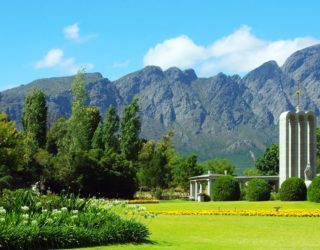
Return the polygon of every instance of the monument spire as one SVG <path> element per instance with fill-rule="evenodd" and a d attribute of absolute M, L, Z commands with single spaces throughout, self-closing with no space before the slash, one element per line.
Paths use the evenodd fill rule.
<path fill-rule="evenodd" d="M 298 88 L 295 94 L 297 95 L 297 101 L 296 112 L 299 112 L 301 110 L 300 103 L 300 96 L 301 94 L 300 83 L 298 80 Z"/>

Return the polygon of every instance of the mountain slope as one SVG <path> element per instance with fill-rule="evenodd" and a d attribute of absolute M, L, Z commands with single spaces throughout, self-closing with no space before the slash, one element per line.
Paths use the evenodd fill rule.
<path fill-rule="evenodd" d="M 167 130 L 174 130 L 175 134 L 174 142 L 178 150 L 185 153 L 196 152 L 202 160 L 213 157 L 226 157 L 231 159 L 241 168 L 246 168 L 252 166 L 254 157 L 258 156 L 267 146 L 278 141 L 278 131 L 277 124 L 280 113 L 286 110 L 293 110 L 297 103 L 295 94 L 299 81 L 302 89 L 302 107 L 314 110 L 319 117 L 320 97 L 320 46 L 316 45 L 297 52 L 290 56 L 281 68 L 273 61 L 267 62 L 250 72 L 242 78 L 236 75 L 230 76 L 221 73 L 209 78 L 198 78 L 193 70 L 181 70 L 177 68 L 171 68 L 164 71 L 155 66 L 148 66 L 143 69 L 132 73 L 112 82 L 98 73 L 85 74 L 87 91 L 89 96 L 89 105 L 97 106 L 104 117 L 107 107 L 111 104 L 117 107 L 120 113 L 134 96 L 139 96 L 140 108 L 142 123 L 142 136 L 151 139 L 159 139 Z M 29 84 L 0 93 L 0 109 L 8 113 L 10 118 L 17 121 L 17 125 L 21 127 L 21 113 L 26 94 L 34 87 L 41 89 L 47 94 L 49 110 L 49 118 L 50 124 L 60 116 L 69 117 L 71 110 L 71 84 L 74 77 L 64 77 L 37 80 Z"/>

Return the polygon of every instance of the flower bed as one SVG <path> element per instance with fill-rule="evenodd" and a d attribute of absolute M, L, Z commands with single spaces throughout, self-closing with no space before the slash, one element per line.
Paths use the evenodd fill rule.
<path fill-rule="evenodd" d="M 15 192 L 8 191 L 0 197 L 0 247 L 6 249 L 38 249 L 61 248 L 92 246 L 116 243 L 139 242 L 146 240 L 149 234 L 149 232 L 145 225 L 141 223 L 140 219 L 152 217 L 140 205 L 126 205 L 126 203 L 117 201 L 111 203 L 105 203 L 105 200 L 99 200 L 95 199 L 85 200 L 72 196 L 57 196 L 37 195 L 29 191 L 23 190 L 19 190 Z M 129 210 L 130 215 L 126 216 L 124 212 L 128 213 Z"/>
<path fill-rule="evenodd" d="M 301 209 L 295 209 L 279 210 L 273 209 L 275 210 L 205 210 L 191 211 L 193 210 L 187 211 L 182 210 L 168 211 L 155 211 L 155 213 L 165 215 L 227 215 L 250 216 L 268 216 L 291 217 L 320 217 L 320 209 L 309 210 Z"/>

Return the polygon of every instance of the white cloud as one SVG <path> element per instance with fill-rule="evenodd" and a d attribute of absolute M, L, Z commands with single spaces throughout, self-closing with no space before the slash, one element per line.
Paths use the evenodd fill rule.
<path fill-rule="evenodd" d="M 79 70 L 85 68 L 83 69 L 89 70 L 93 68 L 95 66 L 91 63 L 84 63 L 80 64 L 76 63 L 74 58 L 66 58 L 65 59 L 63 50 L 56 48 L 48 51 L 48 52 L 42 59 L 38 60 L 35 64 L 35 68 L 38 69 L 49 68 L 58 69 L 66 73 L 74 74 Z"/>
<path fill-rule="evenodd" d="M 166 69 L 170 67 L 175 66 L 182 68 L 195 68 L 201 76 L 211 76 L 221 71 L 223 72 L 243 74 L 259 66 L 265 62 L 271 60 L 275 60 L 280 65 L 294 52 L 309 46 L 319 43 L 320 41 L 311 37 L 298 37 L 293 39 L 269 41 L 261 39 L 252 34 L 250 26 L 242 26 L 239 29 L 227 36 L 212 42 L 209 46 L 197 45 L 188 36 L 181 36 L 166 40 L 149 49 L 144 58 L 144 65 L 156 65 Z"/>
<path fill-rule="evenodd" d="M 63 56 L 63 51 L 60 49 L 51 49 L 45 56 L 44 58 L 38 61 L 37 62 L 35 66 L 37 67 L 35 68 L 47 68 L 52 67 L 60 63 L 63 59 L 64 55 Z"/>
<path fill-rule="evenodd" d="M 74 23 L 74 24 L 69 25 L 63 28 L 63 32 L 65 36 L 65 38 L 72 41 L 81 43 L 89 40 L 96 37 L 97 35 L 92 34 L 90 35 L 81 36 L 80 33 L 80 29 L 78 23 Z"/>
<path fill-rule="evenodd" d="M 150 48 L 146 55 L 144 57 L 144 65 L 157 65 L 165 69 L 173 66 L 177 66 L 182 68 L 191 67 L 196 63 L 206 58 L 206 53 L 205 55 L 206 50 L 204 47 L 198 46 L 187 36 L 181 36 L 171 39 L 166 40 L 162 43 L 158 44 L 153 48 Z"/>
<path fill-rule="evenodd" d="M 74 23 L 74 24 L 64 27 L 63 31 L 65 35 L 66 38 L 71 40 L 75 40 L 76 41 L 80 39 L 79 31 L 80 31 L 79 27 L 77 23 Z"/>

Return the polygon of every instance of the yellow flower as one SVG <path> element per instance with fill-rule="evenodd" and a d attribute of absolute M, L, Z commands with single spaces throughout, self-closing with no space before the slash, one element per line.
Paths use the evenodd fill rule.
<path fill-rule="evenodd" d="M 320 209 L 307 210 L 301 209 L 289 209 L 285 210 L 285 209 L 277 211 L 273 210 L 229 210 L 225 209 L 227 210 L 193 210 L 187 211 L 183 210 L 163 211 L 156 211 L 156 213 L 166 215 L 229 215 L 252 216 L 276 216 L 297 217 L 320 217 Z"/>

